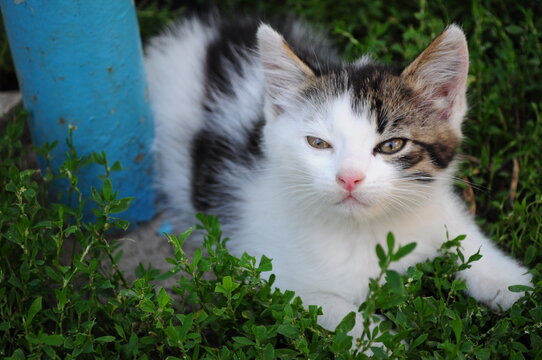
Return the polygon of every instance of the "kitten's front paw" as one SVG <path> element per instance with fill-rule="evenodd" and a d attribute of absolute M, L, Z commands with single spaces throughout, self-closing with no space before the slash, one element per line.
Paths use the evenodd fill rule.
<path fill-rule="evenodd" d="M 469 288 L 468 292 L 480 302 L 484 304 L 494 311 L 507 310 L 519 299 L 524 296 L 525 292 L 511 292 L 508 288 L 513 285 L 521 285 L 532 286 L 532 274 L 526 273 L 527 269 L 518 267 L 515 271 L 511 271 L 506 274 L 499 272 L 500 277 L 481 278 L 476 280 L 475 284 L 471 284 L 467 281 Z"/>
<path fill-rule="evenodd" d="M 515 302 L 526 294 L 523 292 L 511 292 L 508 288 L 513 285 L 521 285 L 532 286 L 532 281 L 531 283 L 532 275 L 530 274 L 525 274 L 520 278 L 514 279 L 508 282 L 502 281 L 497 288 L 498 289 L 493 299 L 490 300 L 487 304 L 488 307 L 495 311 L 501 310 L 506 310 L 510 308 Z"/>

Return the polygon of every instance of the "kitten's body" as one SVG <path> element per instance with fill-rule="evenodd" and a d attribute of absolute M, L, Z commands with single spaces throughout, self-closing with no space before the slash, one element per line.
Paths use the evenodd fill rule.
<path fill-rule="evenodd" d="M 483 258 L 461 274 L 466 281 L 471 295 L 495 309 L 508 307 L 520 296 L 507 290 L 512 284 L 529 284 L 530 275 L 513 260 L 501 253 L 479 230 L 453 192 L 451 180 L 454 169 L 454 155 L 461 139 L 461 122 L 465 112 L 465 82 L 468 63 L 466 45 L 461 30 L 453 26 L 442 35 L 414 62 L 404 70 L 378 65 L 365 58 L 353 64 L 341 64 L 322 38 L 296 24 L 280 29 L 288 45 L 269 27 L 261 26 L 256 37 L 257 23 L 248 21 L 227 25 L 216 19 L 204 21 L 193 18 L 154 40 L 147 49 L 147 71 L 156 124 L 156 149 L 159 171 L 159 187 L 167 197 L 167 206 L 179 231 L 193 225 L 195 212 L 205 212 L 219 216 L 233 254 L 265 255 L 273 259 L 273 270 L 278 288 L 295 290 L 305 303 L 323 305 L 322 325 L 332 329 L 349 311 L 355 311 L 367 295 L 369 279 L 379 272 L 374 246 L 385 241 L 387 233 L 391 231 L 400 243 L 417 242 L 415 251 L 393 266 L 401 272 L 416 263 L 436 256 L 447 230 L 451 237 L 467 234 L 463 244 L 465 255 L 471 255 L 480 249 Z M 404 139 L 404 147 L 396 153 L 382 153 L 380 146 L 390 139 Z M 307 143 L 307 136 L 324 140 L 333 146 L 316 149 Z"/>

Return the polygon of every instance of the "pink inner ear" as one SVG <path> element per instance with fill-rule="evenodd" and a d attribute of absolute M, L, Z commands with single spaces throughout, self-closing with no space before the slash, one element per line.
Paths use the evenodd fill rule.
<path fill-rule="evenodd" d="M 430 96 L 431 100 L 444 100 L 445 108 L 439 110 L 439 118 L 444 121 L 449 119 L 454 102 L 461 82 L 454 78 L 453 83 L 448 83 L 441 86 L 435 89 Z"/>
<path fill-rule="evenodd" d="M 468 71 L 468 62 L 462 61 L 458 61 L 454 68 L 454 76 L 450 78 L 445 82 L 441 84 L 437 85 L 431 96 L 433 99 L 440 98 L 445 98 L 452 103 L 456 96 L 461 90 L 465 85 L 467 75 Z"/>
<path fill-rule="evenodd" d="M 453 78 L 449 79 L 446 83 L 438 85 L 432 89 L 430 93 L 426 95 L 430 101 L 435 101 L 439 103 L 439 107 L 438 114 L 439 118 L 444 121 L 449 119 L 451 115 L 455 100 L 460 93 L 462 88 L 464 85 L 463 75 L 461 73 L 457 73 Z"/>
<path fill-rule="evenodd" d="M 436 90 L 433 94 L 434 97 L 437 98 L 443 97 L 448 98 L 451 90 L 452 86 L 448 85 L 445 85 L 440 88 Z"/>
<path fill-rule="evenodd" d="M 434 88 L 429 96 L 430 100 L 439 100 L 443 101 L 444 108 L 439 111 L 439 118 L 446 121 L 451 116 L 452 108 L 457 97 L 464 90 L 468 69 L 468 62 L 461 61 L 457 63 L 455 70 L 454 76 L 450 78 L 444 83 L 438 85 Z"/>

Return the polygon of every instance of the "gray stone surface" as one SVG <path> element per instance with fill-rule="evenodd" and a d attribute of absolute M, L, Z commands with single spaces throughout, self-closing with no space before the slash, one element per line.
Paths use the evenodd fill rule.
<path fill-rule="evenodd" d="M 13 109 L 13 108 L 21 102 L 22 98 L 20 93 L 15 91 L 10 91 L 12 92 L 0 92 L 0 116 L 1 116 Z"/>
<path fill-rule="evenodd" d="M 165 236 L 159 233 L 159 229 L 164 221 L 163 216 L 159 215 L 154 219 L 146 224 L 141 224 L 138 228 L 118 238 L 123 254 L 119 266 L 130 282 L 135 278 L 134 271 L 140 262 L 147 268 L 149 264 L 154 268 L 164 271 L 169 269 L 171 265 L 167 263 L 165 259 L 173 256 L 171 247 Z"/>

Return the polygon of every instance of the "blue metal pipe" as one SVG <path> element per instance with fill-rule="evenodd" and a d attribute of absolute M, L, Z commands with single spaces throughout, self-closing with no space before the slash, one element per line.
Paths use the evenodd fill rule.
<path fill-rule="evenodd" d="M 59 141 L 52 153 L 52 167 L 57 170 L 63 162 L 67 151 L 66 142 L 70 126 L 75 127 L 73 134 L 74 145 L 79 154 L 85 155 L 95 151 L 105 151 L 111 164 L 118 160 L 122 163 L 124 170 L 110 174 L 114 187 L 118 190 L 120 197 L 131 196 L 136 197 L 130 209 L 119 216 L 133 222 L 149 220 L 154 215 L 154 194 L 152 186 L 153 161 L 151 151 L 153 136 L 153 126 L 146 85 L 141 45 L 135 8 L 133 0 L 0 0 L 0 5 L 23 97 L 24 106 L 29 110 L 29 125 L 34 145 L 41 146 L 47 142 Z M 79 188 L 88 195 L 91 186 L 100 187 L 99 175 L 103 175 L 103 168 L 92 166 L 83 169 L 79 176 Z M 56 182 L 51 190 L 57 193 L 66 192 L 66 183 Z M 40 159 L 40 166 L 45 167 L 44 159 Z"/>

